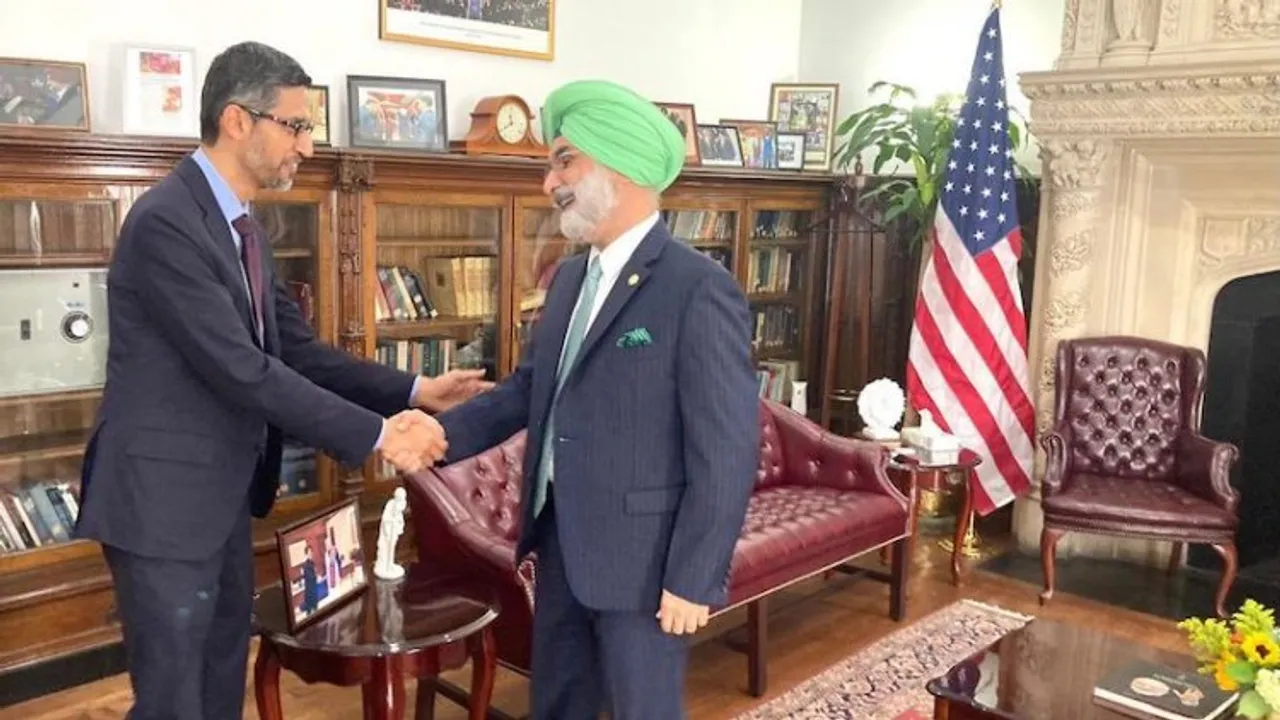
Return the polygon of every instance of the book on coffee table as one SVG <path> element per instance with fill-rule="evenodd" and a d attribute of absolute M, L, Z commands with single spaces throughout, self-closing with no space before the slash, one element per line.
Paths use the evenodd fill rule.
<path fill-rule="evenodd" d="M 1226 716 L 1233 709 L 1238 698 L 1238 693 L 1227 693 L 1218 688 L 1212 678 L 1191 671 L 1183 672 L 1165 665 L 1142 661 L 1133 661 L 1115 670 L 1096 685 L 1093 693 L 1095 702 L 1116 712 L 1138 718 L 1149 718 L 1163 720 L 1212 720 Z"/>

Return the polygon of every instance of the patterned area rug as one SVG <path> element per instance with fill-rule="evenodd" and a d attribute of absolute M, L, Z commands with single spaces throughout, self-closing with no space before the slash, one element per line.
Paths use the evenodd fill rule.
<path fill-rule="evenodd" d="M 963 599 L 943 608 L 900 630 L 894 632 L 764 705 L 738 716 L 733 720 L 903 720 L 932 717 L 933 701 L 924 687 L 929 680 L 944 673 L 955 664 L 1029 622 L 1033 618 L 997 607 Z"/>

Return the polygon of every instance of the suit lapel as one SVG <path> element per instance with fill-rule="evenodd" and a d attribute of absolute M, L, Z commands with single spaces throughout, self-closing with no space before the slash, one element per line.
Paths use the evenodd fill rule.
<path fill-rule="evenodd" d="M 175 172 L 187 184 L 203 213 L 203 221 L 214 241 L 214 248 L 218 258 L 222 261 L 227 276 L 236 280 L 230 288 L 233 301 L 249 331 L 256 338 L 249 299 L 243 283 L 243 266 L 236 252 L 236 242 L 231 233 L 230 225 L 221 210 L 204 174 L 193 159 L 185 157 L 177 167 Z"/>
<path fill-rule="evenodd" d="M 566 385 L 586 361 L 592 351 L 609 329 L 614 320 L 639 288 L 643 286 L 669 238 L 666 228 L 660 219 L 637 247 L 622 269 L 598 314 L 592 322 L 580 348 L 575 364 L 566 380 Z"/>
<path fill-rule="evenodd" d="M 541 335 L 549 341 L 535 347 L 540 357 L 536 360 L 539 367 L 550 368 L 550 372 L 534 374 L 537 381 L 534 391 L 534 400 L 544 403 L 539 407 L 548 408 L 554 394 L 560 356 L 564 345 L 564 341 L 585 275 L 587 253 L 582 253 L 567 260 L 560 271 L 565 277 L 553 286 L 554 292 L 549 293 L 542 315 L 538 322 L 547 324 Z"/>

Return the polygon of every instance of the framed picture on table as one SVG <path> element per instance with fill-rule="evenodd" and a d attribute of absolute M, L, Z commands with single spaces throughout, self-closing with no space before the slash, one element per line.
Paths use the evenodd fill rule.
<path fill-rule="evenodd" d="M 447 106 L 444 80 L 434 79 L 370 76 L 347 76 L 348 125 L 351 148 L 358 148 L 437 152 L 448 152 Z"/>
<path fill-rule="evenodd" d="M 358 499 L 353 498 L 277 530 L 276 536 L 282 576 L 282 589 L 286 594 L 287 616 L 291 632 L 296 632 L 361 594 L 369 585 L 365 567 L 359 520 Z"/>

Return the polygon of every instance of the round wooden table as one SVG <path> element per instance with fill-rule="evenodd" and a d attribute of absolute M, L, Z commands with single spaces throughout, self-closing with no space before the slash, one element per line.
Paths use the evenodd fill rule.
<path fill-rule="evenodd" d="M 963 549 L 972 521 L 973 505 L 970 472 L 981 464 L 982 458 L 977 452 L 962 448 L 956 457 L 940 462 L 931 462 L 927 457 L 900 454 L 896 449 L 891 456 L 888 468 L 905 473 L 908 477 L 909 487 L 913 508 L 918 506 L 920 489 L 941 492 L 947 486 L 949 477 L 960 475 L 962 505 L 957 515 L 955 531 L 951 553 L 952 580 L 954 585 L 960 584 Z M 908 552 L 908 557 L 914 557 L 913 552 L 918 520 L 914 511 L 911 518 L 912 528 L 912 540 Z"/>
<path fill-rule="evenodd" d="M 254 669 L 256 702 L 261 720 L 283 720 L 279 683 L 280 669 L 290 670 L 308 684 L 321 682 L 342 686 L 361 685 L 365 720 L 399 720 L 405 716 L 405 675 L 420 679 L 419 688 L 428 688 L 426 703 L 419 703 L 417 718 L 433 717 L 433 679 L 443 670 L 442 653 L 464 646 L 473 663 L 469 708 L 470 720 L 483 720 L 489 713 L 497 657 L 491 627 L 499 612 L 496 597 L 485 588 L 453 578 L 433 575 L 416 566 L 410 566 L 403 581 L 385 584 L 371 576 L 370 586 L 345 604 L 291 633 L 287 622 L 285 598 L 280 585 L 262 591 L 255 600 L 253 626 L 260 642 Z"/>

